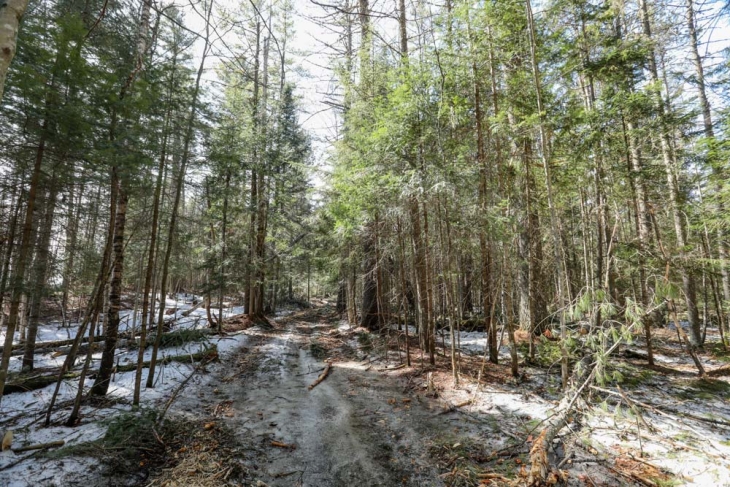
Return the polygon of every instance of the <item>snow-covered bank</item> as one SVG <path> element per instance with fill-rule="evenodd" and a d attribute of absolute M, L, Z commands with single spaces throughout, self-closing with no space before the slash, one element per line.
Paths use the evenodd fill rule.
<path fill-rule="evenodd" d="M 109 420 L 121 414 L 132 412 L 135 371 L 114 373 L 105 401 L 82 406 L 80 424 L 74 427 L 62 426 L 70 413 L 71 403 L 78 391 L 78 379 L 66 380 L 61 385 L 50 427 L 43 427 L 46 411 L 56 384 L 32 391 L 6 394 L 0 404 L 0 431 L 14 431 L 12 448 L 63 440 L 66 447 L 99 439 L 105 434 Z M 98 477 L 99 462 L 85 457 L 72 456 L 61 459 L 47 459 L 36 452 L 16 453 L 10 450 L 0 453 L 0 487 L 16 487 L 56 485 L 82 485 L 85 479 Z M 172 395 L 195 370 L 198 364 L 173 361 L 164 364 L 164 357 L 192 355 L 207 348 L 216 347 L 220 360 L 224 361 L 246 343 L 250 336 L 248 331 L 241 331 L 225 336 L 208 335 L 202 340 L 160 349 L 158 356 L 160 363 L 153 388 L 144 388 L 149 369 L 144 367 L 142 375 L 141 409 L 158 408 L 167 402 Z M 165 306 L 177 308 L 176 314 L 167 316 L 167 321 L 176 318 L 172 330 L 208 328 L 204 309 L 196 309 L 187 317 L 181 317 L 182 312 L 191 309 L 191 304 L 169 299 Z M 78 329 L 78 323 L 68 328 L 61 328 L 56 325 L 40 325 L 38 342 L 72 338 Z M 187 393 L 194 394 L 197 389 L 207 384 L 213 373 L 223 366 L 219 363 L 210 363 L 196 373 L 186 386 Z M 115 363 L 122 365 L 136 363 L 138 350 L 128 348 L 123 341 L 115 353 Z M 36 355 L 36 367 L 60 367 L 65 357 L 51 352 Z M 231 307 L 224 310 L 224 318 L 242 313 L 241 307 Z M 11 370 L 19 371 L 21 357 L 12 357 Z M 101 351 L 93 354 L 92 372 L 97 369 Z M 122 322 L 121 331 L 129 331 L 132 327 L 128 319 Z M 84 384 L 87 391 L 95 381 L 88 377 Z M 152 347 L 144 351 L 145 360 L 151 359 Z M 129 317 L 132 311 L 125 311 L 123 315 Z M 77 369 L 82 361 L 78 358 Z"/>

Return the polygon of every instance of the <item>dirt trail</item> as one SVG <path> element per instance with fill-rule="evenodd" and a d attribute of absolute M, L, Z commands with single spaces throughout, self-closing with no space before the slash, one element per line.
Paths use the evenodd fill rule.
<path fill-rule="evenodd" d="M 444 427 L 427 405 L 407 396 L 396 380 L 382 380 L 367 362 L 336 362 L 326 380 L 310 391 L 307 386 L 317 378 L 324 365 L 323 361 L 315 359 L 308 349 L 311 341 L 326 325 L 314 322 L 315 314 L 289 321 L 280 329 L 260 335 L 257 342 L 238 356 L 240 373 L 218 386 L 218 396 L 232 406 L 226 421 L 236 432 L 248 456 L 245 461 L 253 479 L 271 486 L 383 486 L 406 485 L 433 486 L 444 485 L 426 457 L 426 442 Z M 293 450 L 272 446 L 272 440 L 293 445 Z"/>
<path fill-rule="evenodd" d="M 490 365 L 483 370 L 481 386 L 474 378 L 484 362 L 478 357 L 462 356 L 462 384 L 457 387 L 452 381 L 446 356 L 434 367 L 424 366 L 415 353 L 413 367 L 398 366 L 397 351 L 390 351 L 391 362 L 384 361 L 385 340 L 341 323 L 330 308 L 323 307 L 280 318 L 273 329 L 248 328 L 241 350 L 219 363 L 216 372 L 178 400 L 173 412 L 201 422 L 201 410 L 212 416 L 204 419 L 232 433 L 235 451 L 225 458 L 240 467 L 230 480 L 249 487 L 282 486 L 339 487 L 352 486 L 477 486 L 488 476 L 493 485 L 512 485 L 525 482 L 531 442 L 557 402 L 547 389 L 560 381 L 557 375 L 551 383 L 543 369 L 523 367 L 524 378 L 518 382 L 510 378 L 508 365 Z M 582 422 L 574 422 L 554 444 L 549 458 L 553 465 L 560 464 L 569 486 L 600 485 L 607 487 L 644 484 L 647 478 L 655 485 L 676 480 L 676 485 L 725 485 L 721 464 L 707 474 L 702 473 L 720 457 L 689 456 L 670 426 L 645 410 L 642 416 L 657 427 L 638 430 L 630 417 L 624 421 L 600 408 L 593 408 Z M 329 376 L 312 390 L 308 389 L 325 367 L 325 358 L 335 359 Z M 438 398 L 426 393 L 429 375 Z M 642 436 L 638 448 L 631 443 L 635 431 Z M 630 395 L 639 395 L 644 389 L 627 389 Z M 664 465 L 669 462 L 676 466 L 676 470 Z M 698 423 L 692 431 L 707 425 Z"/>

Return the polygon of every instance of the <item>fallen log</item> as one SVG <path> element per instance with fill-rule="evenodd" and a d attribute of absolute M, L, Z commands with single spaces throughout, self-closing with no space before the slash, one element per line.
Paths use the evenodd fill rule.
<path fill-rule="evenodd" d="M 23 376 L 18 376 L 10 379 L 5 385 L 3 389 L 3 394 L 6 395 L 11 393 L 24 392 L 40 389 L 54 383 L 58 380 L 58 369 L 54 369 L 52 373 L 46 374 L 34 374 Z M 63 380 L 73 379 L 79 376 L 79 372 L 70 372 L 63 375 Z"/>
<path fill-rule="evenodd" d="M 36 349 L 34 352 L 34 356 L 36 356 L 48 354 L 52 354 L 54 358 L 61 356 L 66 355 L 71 351 L 72 345 L 64 346 Z M 84 354 L 88 349 L 88 343 L 80 345 L 78 349 L 78 354 Z M 24 355 L 24 350 L 16 350 L 11 353 L 11 356 L 20 356 Z M 96 340 L 94 343 L 97 344 Z"/>
<path fill-rule="evenodd" d="M 308 386 L 308 389 L 311 390 L 321 383 L 321 382 L 325 380 L 331 370 L 332 364 L 328 362 L 323 371 L 318 377 L 312 384 Z"/>
<path fill-rule="evenodd" d="M 38 450 L 57 447 L 63 446 L 66 442 L 63 440 L 56 441 L 45 443 L 26 446 L 24 447 L 14 448 L 11 450 L 15 453 L 20 453 L 28 451 Z"/>
<path fill-rule="evenodd" d="M 43 350 L 47 349 L 51 349 L 51 350 L 66 346 L 70 346 L 74 343 L 74 339 L 63 340 L 40 342 L 35 343 L 35 353 L 39 353 Z M 21 342 L 13 345 L 12 348 L 12 356 L 18 355 L 22 355 L 25 347 L 25 342 Z M 105 340 L 105 336 L 96 336 L 93 341 L 97 342 Z M 81 343 L 85 343 L 89 341 L 89 336 L 81 338 Z"/>
<path fill-rule="evenodd" d="M 435 416 L 446 414 L 455 411 L 459 408 L 466 406 L 471 405 L 473 401 L 470 399 L 467 400 L 456 404 L 450 404 L 441 411 L 437 413 L 436 414 Z"/>
<path fill-rule="evenodd" d="M 189 354 L 174 356 L 168 356 L 157 360 L 157 364 L 160 365 L 176 362 L 181 363 L 188 363 L 199 362 L 205 360 L 212 360 L 216 358 L 218 353 L 216 345 L 193 354 Z M 116 372 L 123 372 L 134 371 L 138 368 L 136 363 L 128 363 L 130 364 L 118 365 L 116 368 Z M 143 368 L 149 368 L 151 362 L 146 360 L 143 364 Z"/>
<path fill-rule="evenodd" d="M 182 317 L 187 317 L 194 311 L 201 307 L 204 303 L 204 301 L 200 301 L 195 305 L 187 310 L 186 310 L 181 313 Z"/>
<path fill-rule="evenodd" d="M 535 440 L 530 451 L 530 470 L 527 485 L 531 487 L 538 487 L 546 484 L 550 475 L 560 474 L 560 472 L 551 472 L 548 460 L 548 450 L 558 433 L 567 425 L 572 411 L 575 405 L 580 399 L 583 392 L 593 382 L 596 372 L 595 363 L 590 367 L 593 357 L 591 352 L 586 350 L 579 364 L 575 367 L 573 375 L 563 397 L 553 415 L 545 420 L 546 425 Z M 628 327 L 628 331 L 632 331 L 637 324 L 642 323 L 655 312 L 667 306 L 667 302 L 665 301 L 647 311 L 640 319 L 635 321 Z M 612 346 L 603 353 L 609 357 L 622 344 L 622 339 L 617 339 Z"/>
<path fill-rule="evenodd" d="M 24 392 L 40 389 L 54 383 L 58 380 L 59 369 L 45 369 L 39 373 L 39 371 L 29 374 L 16 376 L 10 379 L 5 385 L 3 391 L 4 395 L 11 393 Z M 166 364 L 174 362 L 183 363 L 188 363 L 199 362 L 203 360 L 213 360 L 217 355 L 217 347 L 215 346 L 195 353 L 175 356 L 167 356 L 159 360 L 157 364 Z M 116 366 L 116 372 L 127 372 L 136 370 L 136 363 L 130 363 Z M 80 372 L 69 372 L 63 375 L 64 380 L 79 378 Z M 148 368 L 151 362 L 147 361 L 143 363 L 143 368 Z"/>
<path fill-rule="evenodd" d="M 57 353 L 56 356 L 65 355 L 69 353 L 73 344 L 73 339 L 69 340 L 64 340 L 48 342 L 38 342 L 34 352 L 35 356 L 43 354 Z M 117 343 L 117 348 L 136 348 L 139 342 L 136 337 L 129 337 L 130 333 L 121 333 Z M 24 354 L 24 343 L 14 345 L 10 356 L 19 356 Z M 176 330 L 164 333 L 162 339 L 174 336 L 180 332 L 180 330 Z M 99 345 L 105 341 L 106 336 L 99 336 L 94 338 L 94 344 Z M 147 348 L 151 347 L 154 342 L 154 334 L 151 334 L 146 345 Z M 82 354 L 87 351 L 87 345 L 81 345 L 76 352 Z M 215 330 L 207 329 L 196 330 L 206 334 L 215 334 Z M 84 337 L 82 343 L 88 343 L 88 337 Z"/>
<path fill-rule="evenodd" d="M 527 485 L 531 487 L 543 486 L 551 473 L 548 457 L 548 451 L 553 441 L 557 435 L 568 423 L 569 416 L 574 406 L 579 399 L 583 391 L 593 379 L 596 367 L 592 367 L 586 380 L 584 380 L 593 355 L 588 354 L 581 360 L 580 365 L 575 368 L 573 376 L 569 382 L 570 384 L 553 415 L 546 420 L 546 425 L 534 441 L 533 446 L 530 451 L 530 470 Z"/>

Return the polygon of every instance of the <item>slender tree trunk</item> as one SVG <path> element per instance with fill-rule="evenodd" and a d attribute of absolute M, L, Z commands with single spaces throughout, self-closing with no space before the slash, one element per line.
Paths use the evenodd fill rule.
<path fill-rule="evenodd" d="M 105 339 L 99 371 L 90 392 L 91 395 L 102 396 L 106 395 L 113 371 L 116 346 L 120 321 L 119 312 L 121 308 L 121 301 L 124 255 L 124 241 L 128 195 L 125 188 L 125 184 L 118 175 L 112 175 L 112 181 L 118 183 L 118 195 L 117 210 L 114 225 L 112 278 L 110 283 L 108 317 L 107 326 L 104 333 Z M 113 172 L 118 171 L 114 167 Z"/>
<path fill-rule="evenodd" d="M 429 347 L 429 335 L 427 314 L 428 302 L 427 291 L 426 262 L 421 224 L 421 219 L 419 205 L 415 196 L 411 196 L 409 203 L 409 207 L 412 233 L 412 242 L 416 280 L 416 295 L 417 299 L 416 314 L 419 337 L 421 347 L 425 352 Z"/>
<path fill-rule="evenodd" d="M 150 299 L 153 283 L 153 273 L 155 265 L 156 257 L 160 204 L 169 138 L 169 131 L 172 114 L 172 97 L 177 56 L 174 56 L 168 89 L 168 107 L 162 137 L 162 148 L 159 160 L 153 200 L 153 212 L 150 230 L 150 239 L 144 285 L 142 307 L 142 321 L 140 327 L 140 338 L 137 361 L 137 368 L 135 372 L 135 381 L 133 397 L 133 406 L 139 405 L 141 392 L 141 387 L 144 353 L 147 343 L 147 333 L 149 318 Z"/>
<path fill-rule="evenodd" d="M 699 52 L 697 31 L 695 19 L 694 0 L 686 0 L 686 14 L 692 59 L 694 65 L 698 96 L 702 113 L 704 135 L 710 147 L 709 157 L 716 183 L 716 190 L 718 194 L 722 191 L 722 182 L 724 178 L 724 165 L 719 161 L 714 160 L 717 143 L 714 132 L 711 108 L 707 95 L 703 63 Z M 723 297 L 726 302 L 730 302 L 730 272 L 727 265 L 728 253 L 725 228 L 722 224 L 717 226 L 716 234 L 722 281 Z M 720 220 L 725 219 L 724 206 L 722 200 L 719 196 L 716 205 L 716 212 Z M 724 326 L 721 321 L 720 327 Z"/>
<path fill-rule="evenodd" d="M 255 241 L 255 266 L 256 286 L 253 315 L 259 318 L 263 318 L 264 311 L 265 267 L 265 243 L 267 231 L 269 198 L 268 183 L 265 173 L 265 159 L 267 151 L 267 114 L 268 92 L 268 75 L 269 37 L 265 37 L 264 41 L 263 52 L 261 109 L 259 114 L 261 137 L 260 159 L 261 165 L 259 169 L 257 187 L 258 191 L 257 200 L 257 223 Z"/>
<path fill-rule="evenodd" d="M 409 335 L 409 304 L 405 266 L 405 246 L 402 234 L 402 227 L 400 217 L 397 217 L 397 226 L 398 248 L 399 253 L 398 257 L 399 263 L 399 273 L 402 291 L 402 299 L 405 308 L 404 312 L 405 318 L 405 336 L 406 358 L 406 363 L 409 368 L 411 365 Z"/>
<path fill-rule="evenodd" d="M 361 325 L 367 329 L 373 331 L 378 330 L 380 312 L 377 293 L 377 280 L 376 276 L 378 264 L 376 254 L 376 248 L 377 244 L 376 231 L 373 227 L 377 225 L 377 217 L 375 223 L 371 222 L 366 229 L 363 238 L 363 295 Z"/>
<path fill-rule="evenodd" d="M 350 245 L 348 253 L 348 264 L 347 269 L 348 273 L 347 282 L 347 306 L 348 322 L 351 326 L 355 326 L 357 322 L 356 293 L 356 277 L 357 275 L 353 263 L 354 257 L 354 253 Z M 290 300 L 292 300 L 291 277 L 289 279 L 289 288 Z"/>
<path fill-rule="evenodd" d="M 39 231 L 38 246 L 31 274 L 31 280 L 35 283 L 30 295 L 29 310 L 29 318 L 22 368 L 26 370 L 33 370 L 35 346 L 40 316 L 41 304 L 45 293 L 48 270 L 48 263 L 50 252 L 51 237 L 55 211 L 58 187 L 54 174 L 50 183 L 51 187 L 47 196 L 45 214 Z"/>
<path fill-rule="evenodd" d="M 41 168 L 44 155 L 46 139 L 44 134 L 48 131 L 48 120 L 46 116 L 39 146 L 36 153 L 35 161 L 30 183 L 25 217 L 18 256 L 13 269 L 12 290 L 8 322 L 6 330 L 2 359 L 0 363 L 0 401 L 2 400 L 4 387 L 6 382 L 15 331 L 18 321 L 20 302 L 23 291 L 23 282 L 27 263 L 32 245 L 31 240 L 33 225 L 33 218 L 41 173 Z M 10 9 L 6 8 L 0 11 L 3 15 Z M 0 72 L 0 76 L 4 76 L 4 72 Z M 1 83 L 5 78 L 0 78 Z"/>
<path fill-rule="evenodd" d="M 210 277 L 212 264 L 206 267 L 206 287 L 204 299 L 205 310 L 209 328 L 219 328 L 211 312 L 211 291 L 213 286 Z M 213 223 L 211 220 L 207 241 L 209 254 L 213 260 L 213 248 L 215 244 L 215 233 Z M 210 179 L 206 177 L 205 185 L 207 210 L 210 212 L 212 206 L 210 196 Z"/>
<path fill-rule="evenodd" d="M 64 327 L 66 323 L 65 317 L 69 302 L 69 295 L 72 284 L 72 275 L 74 271 L 74 267 L 78 234 L 79 224 L 81 213 L 81 204 L 84 192 L 84 184 L 82 183 L 79 189 L 78 195 L 75 195 L 74 186 L 73 182 L 70 187 L 67 220 L 66 244 L 64 252 L 65 256 L 65 261 L 62 282 L 62 295 L 61 306 L 64 318 Z"/>
<path fill-rule="evenodd" d="M 429 246 L 425 246 L 424 252 L 426 279 L 426 288 L 427 306 L 426 310 L 428 342 L 429 361 L 431 365 L 435 365 L 436 329 L 434 310 L 433 272 L 431 254 L 430 256 Z M 423 205 L 423 224 L 424 240 L 430 243 L 429 232 L 429 227 L 428 214 L 425 203 Z"/>
<path fill-rule="evenodd" d="M 490 244 L 488 240 L 489 230 L 489 222 L 485 220 L 480 224 L 479 239 L 479 245 L 481 257 L 481 276 L 483 288 L 483 299 L 482 306 L 484 310 L 485 326 L 488 336 L 489 360 L 493 363 L 498 363 L 498 354 L 496 324 L 491 319 L 492 314 L 486 311 L 492 308 L 492 295 L 491 268 L 492 264 Z M 477 163 L 479 167 L 479 202 L 482 218 L 486 218 L 488 207 L 487 185 L 489 176 L 489 169 L 486 161 L 482 111 L 480 79 L 475 60 L 472 64 L 473 86 L 475 105 L 475 121 L 477 148 Z"/>
<path fill-rule="evenodd" d="M 230 180 L 231 176 L 230 169 L 227 169 L 224 190 L 223 213 L 222 218 L 221 241 L 221 255 L 219 293 L 218 333 L 220 333 L 222 329 L 223 318 L 223 305 L 226 280 L 225 270 L 226 264 L 227 223 L 228 211 L 228 195 L 230 184 Z"/>
<path fill-rule="evenodd" d="M 118 185 L 118 195 L 117 210 L 114 226 L 112 274 L 109 290 L 109 307 L 107 313 L 107 322 L 104 332 L 106 337 L 99 370 L 97 377 L 90 391 L 91 395 L 102 396 L 106 395 L 113 371 L 116 346 L 120 321 L 119 312 L 121 308 L 121 296 L 123 279 L 124 259 L 124 239 L 128 198 L 127 185 L 127 176 L 120 174 L 121 168 L 115 164 L 112 168 L 112 186 Z M 151 5 L 151 0 L 143 0 L 138 27 L 136 58 L 135 66 L 130 73 L 120 91 L 118 101 L 123 100 L 133 89 L 138 76 L 144 69 L 144 62 L 149 42 L 149 25 Z M 117 137 L 116 131 L 120 114 L 118 110 L 122 107 L 114 106 L 112 113 L 109 134 L 110 140 L 113 144 Z"/>
<path fill-rule="evenodd" d="M 187 165 L 190 154 L 190 148 L 193 137 L 201 80 L 204 70 L 206 58 L 209 53 L 210 41 L 210 20 L 212 11 L 213 1 L 209 0 L 205 21 L 206 29 L 205 41 L 200 63 L 192 95 L 190 111 L 187 122 L 182 156 L 177 177 L 176 188 L 173 205 L 171 211 L 171 218 L 168 230 L 168 238 L 166 251 L 162 268 L 162 274 L 160 290 L 161 299 L 165 300 L 168 272 L 168 267 L 174 241 L 175 228 L 177 219 L 177 212 L 181 197 Z M 164 318 L 164 305 L 161 305 L 158 316 L 157 333 L 151 358 L 146 387 L 151 388 L 154 384 L 154 376 L 158 352 L 163 332 Z"/>
<path fill-rule="evenodd" d="M 250 317 L 254 311 L 256 299 L 255 295 L 256 287 L 254 280 L 255 274 L 256 244 L 256 222 L 258 210 L 258 197 L 259 193 L 257 169 L 252 168 L 251 172 L 250 193 L 250 219 L 248 261 L 246 273 L 245 292 L 246 312 Z M 257 20 L 256 29 L 256 41 L 254 65 L 254 82 L 252 98 L 252 109 L 253 131 L 255 139 L 253 145 L 253 159 L 254 165 L 259 164 L 259 121 L 260 65 L 261 43 L 261 23 Z"/>
<path fill-rule="evenodd" d="M 671 145 L 664 101 L 659 91 L 654 92 L 654 101 L 660 124 L 659 135 L 662 157 L 666 175 L 677 243 L 680 261 L 678 265 L 682 276 L 683 288 L 689 323 L 689 335 L 692 346 L 697 347 L 702 347 L 701 327 L 697 305 L 695 280 L 687 261 L 688 257 L 686 249 L 688 244 L 686 229 L 683 218 L 678 184 L 675 172 L 675 163 Z M 649 41 L 653 41 L 647 0 L 640 0 L 641 17 L 644 34 Z M 658 85 L 659 79 L 655 51 L 651 47 L 648 57 L 650 78 L 654 84 Z"/>
<path fill-rule="evenodd" d="M 10 272 L 10 266 L 15 246 L 16 234 L 20 210 L 22 203 L 22 191 L 18 191 L 17 198 L 15 196 L 15 185 L 13 192 L 13 198 L 17 202 L 12 210 L 9 223 L 9 228 L 2 266 L 2 276 L 0 279 L 0 328 L 4 325 L 5 318 L 4 309 L 4 301 L 7 284 Z"/>
<path fill-rule="evenodd" d="M 539 121 L 540 147 L 546 185 L 547 199 L 551 225 L 550 233 L 553 239 L 553 247 L 557 280 L 558 304 L 560 315 L 562 357 L 561 361 L 562 381 L 563 388 L 567 388 L 568 374 L 568 357 L 565 348 L 565 342 L 567 338 L 566 320 L 565 311 L 569 301 L 566 297 L 566 293 L 569 287 L 569 282 L 565 272 L 566 267 L 562 241 L 562 233 L 558 218 L 553 195 L 550 162 L 549 144 L 545 128 L 541 83 L 540 75 L 536 52 L 536 33 L 530 0 L 526 3 L 532 67 L 534 82 L 536 92 Z"/>
<path fill-rule="evenodd" d="M 59 374 L 51 400 L 46 413 L 45 425 L 49 426 L 53 408 L 65 374 L 74 366 L 80 344 L 89 328 L 89 341 L 86 358 L 80 377 L 74 405 L 66 424 L 73 426 L 78 421 L 83 393 L 85 378 L 88 372 L 94 350 L 95 327 L 98 321 L 98 317 L 103 308 L 104 292 L 111 270 L 110 262 L 114 243 L 115 221 L 117 213 L 118 191 L 118 185 L 116 181 L 112 181 L 110 198 L 109 221 L 105 246 L 101 264 L 94 288 L 89 299 L 83 321 L 77 331 L 76 336 Z"/>

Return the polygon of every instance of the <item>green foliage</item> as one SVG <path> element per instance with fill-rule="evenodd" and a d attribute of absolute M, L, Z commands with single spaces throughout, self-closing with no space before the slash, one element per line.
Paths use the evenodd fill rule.
<path fill-rule="evenodd" d="M 125 413 L 115 416 L 106 422 L 107 430 L 103 437 L 94 441 L 86 442 L 49 451 L 46 455 L 50 458 L 62 458 L 80 455 L 102 458 L 111 469 L 109 474 L 126 474 L 139 470 L 141 459 L 150 452 L 162 452 L 165 446 L 160 443 L 155 435 L 156 428 L 157 410 L 145 409 L 135 413 Z"/>
<path fill-rule="evenodd" d="M 372 334 L 368 332 L 364 331 L 356 334 L 357 339 L 360 346 L 361 350 L 368 353 L 372 351 L 374 347 L 374 339 Z"/>
<path fill-rule="evenodd" d="M 163 334 L 160 341 L 160 346 L 165 348 L 170 347 L 178 347 L 191 342 L 208 342 L 209 334 L 208 330 L 196 329 L 182 329 Z"/>
<path fill-rule="evenodd" d="M 635 388 L 650 381 L 655 375 L 654 371 L 644 368 L 640 368 L 626 363 L 618 362 L 619 363 L 606 364 L 604 372 L 598 378 L 598 382 L 602 385 L 621 385 L 622 387 Z"/>
<path fill-rule="evenodd" d="M 705 400 L 725 400 L 730 399 L 730 383 L 719 379 L 698 379 L 689 383 L 687 388 L 683 389 L 680 395 L 683 399 L 696 400 L 702 399 Z"/>
<path fill-rule="evenodd" d="M 313 357 L 318 360 L 323 360 L 329 356 L 328 351 L 325 347 L 315 340 L 312 340 L 310 344 L 310 352 Z"/>

